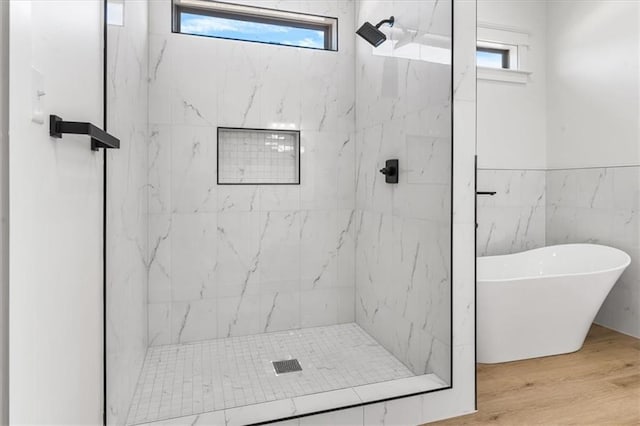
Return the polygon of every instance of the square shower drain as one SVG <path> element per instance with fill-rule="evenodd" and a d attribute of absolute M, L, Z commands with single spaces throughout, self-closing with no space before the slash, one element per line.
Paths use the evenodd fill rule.
<path fill-rule="evenodd" d="M 297 359 L 288 359 L 290 360 L 272 361 L 272 363 L 275 371 L 277 375 L 280 374 L 294 372 L 299 371 L 303 371 Z"/>

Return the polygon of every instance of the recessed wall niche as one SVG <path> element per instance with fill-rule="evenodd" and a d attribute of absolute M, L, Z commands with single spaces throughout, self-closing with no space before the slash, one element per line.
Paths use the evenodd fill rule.
<path fill-rule="evenodd" d="M 217 184 L 222 185 L 245 184 L 286 185 L 296 185 L 300 183 L 300 132 L 291 130 L 232 128 L 219 127 L 217 141 Z"/>

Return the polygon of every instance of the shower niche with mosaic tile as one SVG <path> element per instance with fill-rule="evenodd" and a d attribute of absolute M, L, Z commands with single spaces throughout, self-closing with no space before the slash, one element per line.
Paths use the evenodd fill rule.
<path fill-rule="evenodd" d="M 230 128 L 219 127 L 217 131 L 217 166 L 218 176 L 217 181 L 218 185 L 226 184 L 263 185 L 300 184 L 300 132 L 295 130 L 289 130 Z"/>
<path fill-rule="evenodd" d="M 147 301 L 133 316 L 145 323 L 144 351 L 126 359 L 139 359 L 139 380 L 131 379 L 106 395 L 111 407 L 109 423 L 135 425 L 178 419 L 216 424 L 253 424 L 449 388 L 451 380 L 451 168 L 452 160 L 451 1 L 247 1 L 229 8 L 255 6 L 276 16 L 279 9 L 337 22 L 331 50 L 295 44 L 296 31 L 282 32 L 282 45 L 172 32 L 171 9 L 187 2 L 164 0 L 148 2 L 148 123 L 145 159 L 144 215 L 147 233 L 145 282 Z M 380 27 L 388 39 L 376 49 L 355 34 L 358 26 L 394 15 L 394 28 Z M 111 37 L 109 73 L 123 70 L 116 51 L 136 29 L 126 25 L 107 27 Z M 380 171 L 390 157 L 401 162 L 397 184 L 388 185 Z M 182 22 L 181 31 L 205 31 L 209 15 Z M 297 359 L 300 370 L 277 373 L 273 362 L 295 363 Z M 132 19 L 141 2 L 124 2 L 125 15 Z M 226 27 L 249 30 L 250 24 L 224 21 Z M 194 0 L 187 3 L 205 8 L 210 2 Z M 109 315 L 121 315 L 115 306 Z"/>

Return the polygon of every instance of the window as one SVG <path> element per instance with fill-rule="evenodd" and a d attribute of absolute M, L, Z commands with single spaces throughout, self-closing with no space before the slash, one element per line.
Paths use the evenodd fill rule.
<path fill-rule="evenodd" d="M 333 18 L 243 5 L 203 0 L 174 0 L 174 11 L 173 32 L 219 38 L 325 50 L 337 50 L 337 18 Z"/>
<path fill-rule="evenodd" d="M 483 47 L 478 46 L 476 54 L 477 58 L 477 66 L 483 67 L 509 69 L 509 50 L 498 49 Z"/>
<path fill-rule="evenodd" d="M 503 69 L 513 70 L 518 69 L 518 46 L 500 43 L 482 41 L 478 40 L 477 44 L 476 55 L 477 66 L 479 67 Z"/>
<path fill-rule="evenodd" d="M 124 0 L 107 0 L 107 11 L 106 9 L 107 23 L 109 25 L 124 26 Z"/>
<path fill-rule="evenodd" d="M 486 80 L 511 83 L 527 84 L 531 72 L 521 68 L 526 62 L 526 55 L 529 45 L 528 34 L 511 28 L 503 28 L 495 25 L 484 23 L 478 23 L 478 35 L 476 51 L 477 76 L 478 80 Z"/>

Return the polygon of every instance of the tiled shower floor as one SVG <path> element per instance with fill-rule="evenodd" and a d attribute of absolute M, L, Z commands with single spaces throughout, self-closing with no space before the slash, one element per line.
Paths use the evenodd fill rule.
<path fill-rule="evenodd" d="M 204 341 L 195 343 L 153 347 L 149 348 L 128 416 L 128 425 L 137 424 L 283 399 L 415 376 L 408 369 L 355 323 Z M 271 361 L 297 358 L 304 370 L 275 376 Z"/>

